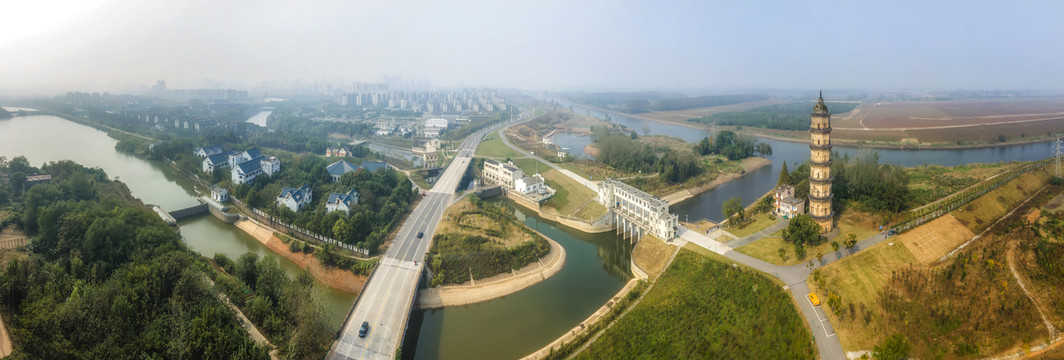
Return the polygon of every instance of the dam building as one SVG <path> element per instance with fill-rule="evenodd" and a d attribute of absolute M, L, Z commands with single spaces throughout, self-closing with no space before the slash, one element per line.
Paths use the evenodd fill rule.
<path fill-rule="evenodd" d="M 610 211 L 607 215 L 616 226 L 618 231 L 636 241 L 644 234 L 651 234 L 666 241 L 677 237 L 678 229 L 678 216 L 669 212 L 669 203 L 661 198 L 642 191 L 615 179 L 608 178 L 598 184 L 598 194 L 597 201 Z"/>

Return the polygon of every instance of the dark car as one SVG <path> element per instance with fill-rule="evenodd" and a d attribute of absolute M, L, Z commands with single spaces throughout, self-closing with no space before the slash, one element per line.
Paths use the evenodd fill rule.
<path fill-rule="evenodd" d="M 363 339 L 367 334 L 369 329 L 369 325 L 367 321 L 364 321 L 361 326 L 358 332 L 358 336 Z"/>
<path fill-rule="evenodd" d="M 417 234 L 418 239 L 423 238 L 424 234 L 423 232 L 419 231 Z"/>

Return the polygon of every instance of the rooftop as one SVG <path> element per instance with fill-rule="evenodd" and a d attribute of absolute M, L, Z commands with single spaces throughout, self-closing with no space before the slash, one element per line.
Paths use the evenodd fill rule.
<path fill-rule="evenodd" d="M 345 160 L 339 160 L 327 166 L 327 170 L 330 175 L 336 176 L 340 176 L 347 173 L 356 171 L 360 167 Z"/>

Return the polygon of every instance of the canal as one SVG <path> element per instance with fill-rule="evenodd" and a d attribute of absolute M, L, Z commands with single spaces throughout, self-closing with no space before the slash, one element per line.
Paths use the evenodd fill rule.
<path fill-rule="evenodd" d="M 566 260 L 562 269 L 552 277 L 519 292 L 482 303 L 441 309 L 414 311 L 402 352 L 404 359 L 511 359 L 523 357 L 541 348 L 577 325 L 609 300 L 631 278 L 630 265 L 631 244 L 612 232 L 600 234 L 585 234 L 565 228 L 520 210 L 514 210 L 527 225 L 559 243 L 566 250 Z"/>

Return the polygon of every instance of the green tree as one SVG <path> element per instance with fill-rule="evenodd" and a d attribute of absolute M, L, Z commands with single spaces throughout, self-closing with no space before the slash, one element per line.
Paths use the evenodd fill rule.
<path fill-rule="evenodd" d="M 767 143 L 757 143 L 756 148 L 756 153 L 763 157 L 772 156 L 773 152 L 771 145 Z"/>
<path fill-rule="evenodd" d="M 836 241 L 832 240 L 831 244 L 833 251 L 834 252 L 838 252 L 840 247 L 840 244 Z"/>
<path fill-rule="evenodd" d="M 786 185 L 790 185 L 792 181 L 789 170 L 788 170 L 786 162 L 784 160 L 777 184 L 777 186 Z"/>
<path fill-rule="evenodd" d="M 909 354 L 911 350 L 911 346 L 903 334 L 898 333 L 891 336 L 882 344 L 874 346 L 872 354 L 873 359 L 880 360 L 905 360 L 909 358 Z"/>
<path fill-rule="evenodd" d="M 239 279 L 249 286 L 255 286 L 257 283 L 257 279 L 258 273 L 257 269 L 258 255 L 254 253 L 248 252 L 237 259 L 236 274 Z"/>
<path fill-rule="evenodd" d="M 733 224 L 736 223 L 741 222 L 744 214 L 742 214 L 743 210 L 740 197 L 732 197 L 725 201 L 722 206 L 722 212 Z"/>
<path fill-rule="evenodd" d="M 343 218 L 339 218 L 334 224 L 332 228 L 332 232 L 336 239 L 345 243 L 349 241 L 350 228 L 347 223 Z"/>
<path fill-rule="evenodd" d="M 785 249 L 782 247 L 780 247 L 777 252 L 779 257 L 780 257 L 781 261 L 785 261 L 786 253 Z"/>
<path fill-rule="evenodd" d="M 792 218 L 783 232 L 783 236 L 786 241 L 799 245 L 815 245 L 821 241 L 821 235 L 822 228 L 807 214 L 801 214 Z"/>

